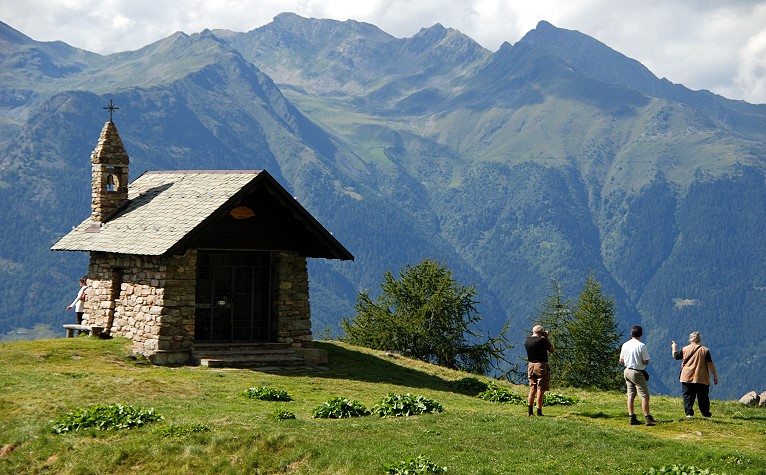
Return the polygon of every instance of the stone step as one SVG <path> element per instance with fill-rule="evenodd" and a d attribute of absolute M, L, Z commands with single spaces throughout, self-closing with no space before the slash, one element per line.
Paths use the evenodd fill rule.
<path fill-rule="evenodd" d="M 255 368 L 279 366 L 279 367 L 286 366 L 305 365 L 305 360 L 294 353 L 290 355 L 282 353 L 279 354 L 240 355 L 200 358 L 199 362 L 201 366 L 206 366 L 210 368 Z"/>
<path fill-rule="evenodd" d="M 303 358 L 296 350 L 285 343 L 267 343 L 246 342 L 242 343 L 194 343 L 193 360 L 204 366 L 215 368 L 260 368 L 268 366 L 292 366 L 306 363 Z"/>

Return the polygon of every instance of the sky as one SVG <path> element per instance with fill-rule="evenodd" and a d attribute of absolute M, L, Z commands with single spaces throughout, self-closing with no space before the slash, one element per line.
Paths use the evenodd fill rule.
<path fill-rule="evenodd" d="M 182 30 L 189 35 L 206 29 L 223 29 L 245 32 L 267 24 L 280 12 L 292 12 L 308 18 L 351 20 L 369 23 L 396 37 L 405 38 L 437 23 L 460 31 L 494 52 L 503 42 L 516 43 L 542 19 L 560 28 L 579 31 L 640 62 L 656 75 L 696 90 L 705 89 L 728 98 L 760 104 L 766 103 L 766 0 L 354 0 L 0 0 L 0 20 L 37 41 L 63 41 L 72 46 L 103 54 L 137 49 Z"/>

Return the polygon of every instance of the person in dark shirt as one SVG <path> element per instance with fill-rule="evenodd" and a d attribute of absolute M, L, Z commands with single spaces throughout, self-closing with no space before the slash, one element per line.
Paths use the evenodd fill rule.
<path fill-rule="evenodd" d="M 535 325 L 532 330 L 532 336 L 527 337 L 524 343 L 527 352 L 528 364 L 528 374 L 530 389 L 528 400 L 528 416 L 532 416 L 535 398 L 537 402 L 537 415 L 542 416 L 542 409 L 544 398 L 544 393 L 549 389 L 550 379 L 550 371 L 548 363 L 548 352 L 554 352 L 554 348 L 548 338 L 548 334 L 541 325 Z"/>

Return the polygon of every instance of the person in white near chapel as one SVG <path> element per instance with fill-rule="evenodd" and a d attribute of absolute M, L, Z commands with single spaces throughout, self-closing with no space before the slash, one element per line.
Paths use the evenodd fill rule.
<path fill-rule="evenodd" d="M 79 281 L 80 287 L 76 296 L 72 303 L 65 308 L 68 310 L 74 308 L 78 325 L 81 325 L 83 321 L 84 307 L 86 295 L 87 285 L 87 277 L 82 277 Z M 78 334 L 82 332 L 80 331 Z"/>

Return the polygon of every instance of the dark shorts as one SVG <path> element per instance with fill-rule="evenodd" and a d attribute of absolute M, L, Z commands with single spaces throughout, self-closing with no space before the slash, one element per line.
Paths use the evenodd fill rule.
<path fill-rule="evenodd" d="M 528 362 L 528 375 L 530 387 L 535 387 L 541 390 L 545 391 L 549 390 L 550 378 L 550 370 L 547 362 L 539 363 Z"/>

